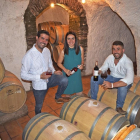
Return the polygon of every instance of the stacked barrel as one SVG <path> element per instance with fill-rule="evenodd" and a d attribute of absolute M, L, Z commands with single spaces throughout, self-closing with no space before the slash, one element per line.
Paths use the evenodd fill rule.
<path fill-rule="evenodd" d="M 98 101 L 84 97 L 78 96 L 74 96 L 69 102 L 64 104 L 61 110 L 60 114 L 60 118 L 59 118 L 48 113 L 41 113 L 33 117 L 28 123 L 24 129 L 22 137 L 23 140 L 41 139 L 44 140 L 75 140 L 110 140 L 116 135 L 119 130 L 125 126 L 130 124 L 126 117 L 125 117 L 121 115 L 110 107 L 99 101 Z"/>
<path fill-rule="evenodd" d="M 90 140 L 90 138 L 75 126 L 72 124 L 66 121 L 59 118 L 48 113 L 40 113 L 33 117 L 27 124 L 24 129 L 22 137 L 22 140 Z"/>
<path fill-rule="evenodd" d="M 140 126 L 140 96 L 130 90 L 129 90 L 127 94 L 123 108 L 125 111 L 126 109 L 127 114 L 124 116 L 131 122 L 129 123 L 134 124 L 138 125 L 139 128 Z M 114 109 L 116 109 L 117 92 L 117 89 L 103 89 L 102 86 L 99 86 L 99 89 L 97 99 L 98 100 L 113 108 Z M 89 91 L 89 96 L 91 95 L 91 91 Z"/>
<path fill-rule="evenodd" d="M 70 122 L 76 126 L 82 131 L 86 134 L 87 134 L 90 139 L 91 137 L 91 140 L 111 140 L 122 127 L 129 124 L 129 121 L 125 117 L 121 115 L 113 109 L 105 104 L 99 101 L 91 99 L 85 97 L 75 96 L 74 98 L 67 103 L 64 104 L 61 110 L 60 117 L 61 118 L 65 120 Z"/>
<path fill-rule="evenodd" d="M 117 89 L 109 89 L 105 90 L 100 85 L 98 95 L 98 99 L 94 100 L 86 97 L 77 96 L 73 96 L 71 100 L 63 105 L 60 114 L 60 118 L 59 118 L 47 113 L 41 113 L 32 118 L 28 123 L 25 128 L 23 134 L 23 140 L 37 139 L 48 140 L 58 140 L 56 139 L 64 140 L 62 139 L 69 140 L 112 140 L 139 140 L 140 138 L 140 97 L 133 92 L 129 90 L 125 101 L 124 108 L 127 112 L 126 116 L 120 114 L 115 110 L 116 104 L 117 93 Z M 135 88 L 132 86 L 131 90 Z M 137 84 L 132 85 L 136 86 Z"/>
<path fill-rule="evenodd" d="M 71 100 L 63 105 L 60 114 L 60 118 L 59 118 L 47 113 L 41 113 L 32 118 L 28 123 L 25 128 L 23 134 L 23 140 L 37 139 L 48 140 L 52 139 L 53 140 L 62 139 L 69 140 L 73 139 L 74 140 L 90 140 L 88 139 L 95 140 L 133 140 L 131 139 L 139 140 L 140 136 L 140 130 L 137 126 L 140 120 L 139 108 L 140 110 L 139 99 L 133 92 L 129 91 L 123 108 L 127 110 L 127 116 L 122 115 L 115 111 L 116 98 L 117 90 L 115 89 L 109 90 L 105 90 L 100 87 L 99 90 L 99 95 L 98 100 L 94 100 L 86 97 L 77 96 L 73 96 Z"/>
<path fill-rule="evenodd" d="M 14 74 L 9 71 L 5 70 L 4 63 L 3 65 L 1 58 L 0 61 L 0 111 L 4 113 L 11 113 L 16 111 L 20 109 L 24 104 L 26 100 L 26 93 L 24 88 L 21 82 Z"/>
<path fill-rule="evenodd" d="M 69 25 L 62 25 L 62 23 L 60 22 L 52 21 L 50 21 L 48 22 L 39 23 L 38 26 L 38 30 L 45 30 L 49 32 L 50 34 L 50 42 L 47 47 L 49 48 L 52 55 L 52 57 L 55 63 L 57 63 L 57 61 L 59 57 L 59 55 L 61 51 L 64 47 L 65 37 L 66 34 L 69 30 Z"/>

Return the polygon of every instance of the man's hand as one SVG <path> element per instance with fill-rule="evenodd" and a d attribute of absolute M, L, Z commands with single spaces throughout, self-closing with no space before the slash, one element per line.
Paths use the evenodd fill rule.
<path fill-rule="evenodd" d="M 46 75 L 46 72 L 44 72 L 40 75 L 40 79 L 47 79 L 51 77 L 51 75 Z"/>
<path fill-rule="evenodd" d="M 62 75 L 62 73 L 59 69 L 58 71 L 55 71 L 54 74 L 58 75 Z"/>
<path fill-rule="evenodd" d="M 102 85 L 103 87 L 107 89 L 108 88 L 112 88 L 112 84 L 110 82 L 106 81 L 104 81 Z"/>
<path fill-rule="evenodd" d="M 99 76 L 102 72 L 100 69 L 98 72 Z"/>

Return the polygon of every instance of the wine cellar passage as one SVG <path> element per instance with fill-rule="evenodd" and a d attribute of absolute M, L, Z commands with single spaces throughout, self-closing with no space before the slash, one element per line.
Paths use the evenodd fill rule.
<path fill-rule="evenodd" d="M 140 140 L 140 53 L 139 49 L 140 45 L 140 22 L 139 18 L 140 12 L 140 4 L 138 0 L 117 0 L 113 1 L 109 0 L 49 0 L 23 0 L 7 0 L 1 2 L 1 6 L 0 10 L 1 16 L 0 25 L 1 29 L 0 68 L 0 140 Z M 76 35 L 81 55 L 79 56 L 75 52 L 69 62 L 73 61 L 75 56 L 79 57 L 72 63 L 76 63 L 80 57 L 80 62 L 64 72 L 65 78 L 69 79 L 80 71 L 80 81 L 76 83 L 77 79 L 73 79 L 72 85 L 67 92 L 71 92 L 70 89 L 80 88 L 79 83 L 81 82 L 81 90 L 72 94 L 63 94 L 60 98 L 56 97 L 59 85 L 49 88 L 43 96 L 43 104 L 41 104 L 41 113 L 35 114 L 37 104 L 37 100 L 42 98 L 40 94 L 43 86 L 44 79 L 42 79 L 42 73 L 37 74 L 38 70 L 43 68 L 40 64 L 47 64 L 41 56 L 42 62 L 38 61 L 42 53 L 38 47 L 38 44 L 42 44 L 41 47 L 45 47 L 45 50 L 50 51 L 52 61 L 55 69 L 63 72 L 61 65 L 58 64 L 59 57 L 64 47 L 66 41 L 70 49 L 75 49 L 75 45 L 70 45 L 65 38 L 68 31 L 73 31 Z M 117 58 L 124 64 L 118 71 L 120 75 L 124 75 L 121 72 L 127 73 L 127 70 L 130 70 L 128 76 L 133 77 L 130 69 L 134 67 L 134 76 L 132 85 L 128 90 L 124 102 L 123 107 L 118 106 L 118 98 L 123 100 L 124 96 L 119 97 L 126 92 L 117 89 L 117 84 L 113 81 L 110 82 L 106 81 L 109 77 L 112 70 L 98 71 L 108 56 L 113 53 L 115 66 L 118 67 Z M 23 58 L 33 47 L 36 42 L 35 48 L 39 51 L 38 56 L 34 53 L 29 61 L 34 62 L 36 70 L 34 74 L 24 64 Z M 47 47 L 42 42 L 42 38 L 36 37 L 37 32 L 42 30 L 48 31 L 50 35 Z M 53 70 L 48 64 L 48 68 L 44 67 L 45 71 L 44 75 L 49 77 L 53 76 Z M 33 83 L 36 82 L 38 87 L 40 81 L 42 82 L 37 97 L 33 92 L 34 90 Z M 98 83 L 101 79 L 102 83 L 98 88 L 97 97 L 93 90 L 95 89 L 93 83 Z M 114 41 L 121 41 L 125 46 L 118 51 L 115 47 L 121 47 L 121 44 L 113 46 Z M 28 72 L 27 79 L 22 77 L 21 68 Z M 123 52 L 127 56 L 124 61 L 121 59 Z M 127 69 L 128 63 L 125 61 L 128 60 L 132 65 Z M 128 81 L 119 87 L 126 87 L 130 85 L 125 85 Z M 30 78 L 30 74 L 33 74 L 35 79 Z M 127 58 L 131 59 L 131 63 Z M 64 59 L 62 63 L 64 66 Z M 54 81 L 56 82 L 57 77 Z M 68 80 L 69 85 L 70 81 Z"/>

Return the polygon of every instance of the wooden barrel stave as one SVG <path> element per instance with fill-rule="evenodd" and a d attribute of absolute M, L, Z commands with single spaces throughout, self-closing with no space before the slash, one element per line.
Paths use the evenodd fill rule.
<path fill-rule="evenodd" d="M 0 83 L 1 83 L 4 77 L 5 73 L 5 68 L 3 63 L 1 59 L 0 60 Z"/>
<path fill-rule="evenodd" d="M 69 26 L 67 25 L 61 25 L 63 28 L 63 30 L 64 34 L 63 32 L 64 40 L 61 42 L 64 43 L 65 41 L 65 37 L 67 33 L 69 30 Z"/>
<path fill-rule="evenodd" d="M 55 45 L 53 48 L 53 60 L 57 63 L 59 56 L 64 47 L 64 44 L 58 44 L 60 45 Z"/>
<path fill-rule="evenodd" d="M 20 81 L 15 75 L 8 71 L 5 71 L 5 76 L 1 84 L 0 85 L 0 111 L 6 113 L 11 113 L 16 111 L 20 109 L 24 104 L 26 100 L 26 93 L 24 88 L 21 82 Z"/>
<path fill-rule="evenodd" d="M 57 25 L 55 26 L 51 26 L 50 29 L 50 42 L 53 44 L 58 44 L 59 42 L 64 43 L 65 39 L 65 36 L 66 34 L 69 30 L 69 25 Z"/>
<path fill-rule="evenodd" d="M 59 42 L 63 42 L 64 40 L 64 33 L 62 25 L 57 25 L 56 27 L 55 25 L 56 35 L 56 41 L 55 41 L 57 45 Z"/>
<path fill-rule="evenodd" d="M 113 135 L 115 135 L 120 128 L 129 123 L 126 119 L 126 118 L 119 114 L 117 112 L 106 105 L 98 101 L 92 99 L 88 99 L 84 97 L 74 97 L 72 100 L 65 104 L 63 106 L 60 113 L 60 118 L 61 118 L 70 122 L 77 126 L 80 129 L 92 139 L 96 140 L 103 139 L 109 139 L 113 137 Z M 96 104 L 97 102 L 97 106 L 93 105 L 95 101 Z"/>
<path fill-rule="evenodd" d="M 130 92 L 131 91 L 137 94 L 138 95 L 140 95 L 140 77 L 136 76 L 135 75 L 134 80 L 132 87 L 130 88 Z"/>
<path fill-rule="evenodd" d="M 39 139 L 44 140 L 55 140 L 62 139 L 69 140 L 70 138 L 74 140 L 90 140 L 86 135 L 72 124 L 59 118 L 48 113 L 40 113 L 32 118 L 27 124 L 24 129 L 22 137 L 23 140 L 35 140 Z"/>
<path fill-rule="evenodd" d="M 50 43 L 49 44 L 48 42 L 47 47 L 50 51 L 52 57 L 53 55 L 53 49 L 54 45 Z"/>
<path fill-rule="evenodd" d="M 47 22 L 39 23 L 38 26 L 38 31 L 41 30 L 45 30 L 49 32 L 50 34 L 50 29 L 52 26 L 61 25 L 63 24 L 61 22 L 53 21 L 49 21 Z"/>

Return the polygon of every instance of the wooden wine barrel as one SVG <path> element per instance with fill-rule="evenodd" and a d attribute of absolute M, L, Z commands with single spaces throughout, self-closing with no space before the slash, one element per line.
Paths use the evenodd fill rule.
<path fill-rule="evenodd" d="M 6 113 L 11 113 L 16 111 L 20 109 L 24 104 L 26 100 L 26 93 L 24 88 L 22 84 L 18 78 L 12 73 L 8 71 L 5 71 L 5 76 L 1 84 L 0 85 L 0 111 Z"/>
<path fill-rule="evenodd" d="M 55 45 L 53 48 L 53 60 L 57 63 L 59 56 L 64 47 L 64 46 L 65 45 L 60 43 L 59 45 Z"/>
<path fill-rule="evenodd" d="M 132 87 L 130 88 L 130 92 L 131 91 L 137 94 L 138 95 L 140 95 L 140 77 L 136 76 L 135 75 L 134 80 Z"/>
<path fill-rule="evenodd" d="M 5 73 L 5 68 L 3 63 L 1 59 L 0 60 L 0 83 L 1 83 L 4 77 Z"/>
<path fill-rule="evenodd" d="M 134 92 L 130 91 L 128 91 L 125 101 L 123 108 L 123 109 L 127 111 L 126 117 L 130 122 L 132 124 L 136 123 L 134 124 L 140 125 L 140 96 L 135 94 Z M 113 108 L 114 109 L 116 109 L 117 92 L 117 89 L 110 89 L 104 90 L 100 85 L 99 88 L 99 92 L 98 90 L 97 100 L 98 100 Z M 88 95 L 91 95 L 91 91 L 89 91 Z"/>
<path fill-rule="evenodd" d="M 47 47 L 50 51 L 52 57 L 53 55 L 53 50 L 54 44 L 48 43 L 47 46 Z"/>
<path fill-rule="evenodd" d="M 38 26 L 38 31 L 41 30 L 45 30 L 49 32 L 50 34 L 50 28 L 51 26 L 62 25 L 62 23 L 61 22 L 53 21 L 49 21 L 47 22 L 39 23 Z"/>
<path fill-rule="evenodd" d="M 87 135 L 86 135 L 76 127 L 72 124 L 66 121 L 59 118 L 48 113 L 40 113 L 35 116 L 28 122 L 23 131 L 22 140 L 90 140 Z"/>
<path fill-rule="evenodd" d="M 136 128 L 138 127 L 134 124 L 132 125 L 127 125 L 120 129 L 117 133 L 112 139 L 113 140 L 139 140 L 140 138 L 140 128 Z"/>
<path fill-rule="evenodd" d="M 65 36 L 66 34 L 69 30 L 69 25 L 58 25 L 56 26 L 51 26 L 50 29 L 50 42 L 53 44 L 58 44 L 59 42 L 64 43 L 65 39 Z"/>
<path fill-rule="evenodd" d="M 98 101 L 91 99 L 85 97 L 75 96 L 69 102 L 64 104 L 62 107 L 60 114 L 60 118 L 61 118 L 74 124 L 75 125 L 86 134 L 93 140 L 111 140 L 111 139 L 118 131 L 121 128 L 127 124 L 129 124 L 129 122 L 125 117 L 121 115 L 110 107 Z"/>

